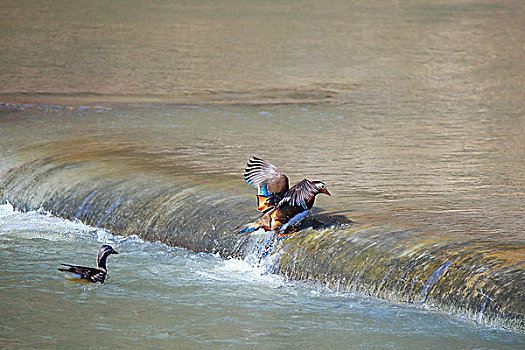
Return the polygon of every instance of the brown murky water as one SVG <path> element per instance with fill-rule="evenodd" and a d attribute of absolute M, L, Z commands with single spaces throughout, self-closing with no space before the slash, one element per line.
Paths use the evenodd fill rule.
<path fill-rule="evenodd" d="M 426 120 L 430 114 L 474 114 L 519 116 L 523 114 L 524 30 L 524 8 L 520 1 L 487 2 L 457 1 L 402 1 L 387 5 L 382 1 L 361 2 L 333 1 L 328 5 L 313 1 L 265 2 L 234 1 L 225 2 L 153 1 L 147 3 L 123 1 L 96 1 L 84 4 L 72 4 L 66 1 L 4 1 L 0 20 L 2 54 L 0 95 L 5 99 L 10 95 L 46 101 L 69 97 L 74 101 L 114 99 L 128 101 L 155 100 L 190 102 L 215 101 L 247 101 L 276 102 L 309 100 L 332 101 L 383 108 L 390 113 L 413 113 Z"/>
<path fill-rule="evenodd" d="M 315 205 L 324 213 L 344 215 L 368 231 L 383 233 L 406 232 L 394 240 L 396 245 L 435 241 L 461 242 L 475 248 L 481 243 L 504 266 L 517 266 L 516 277 L 522 280 L 525 249 L 525 7 L 520 1 L 486 2 L 458 1 L 402 1 L 394 3 L 333 1 L 327 4 L 312 1 L 266 2 L 236 1 L 216 2 L 166 1 L 132 2 L 126 1 L 75 3 L 61 1 L 3 1 L 0 16 L 0 139 L 0 181 L 10 168 L 53 156 L 72 162 L 89 160 L 92 173 L 125 177 L 131 174 L 137 179 L 162 184 L 191 176 L 193 181 L 227 189 L 244 200 L 253 196 L 252 190 L 242 182 L 242 171 L 248 157 L 255 154 L 279 166 L 295 182 L 304 178 L 324 180 L 334 197 L 320 197 Z"/>

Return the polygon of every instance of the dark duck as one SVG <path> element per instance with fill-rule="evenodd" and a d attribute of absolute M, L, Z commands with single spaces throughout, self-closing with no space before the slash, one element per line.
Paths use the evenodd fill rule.
<path fill-rule="evenodd" d="M 81 266 L 72 265 L 68 264 L 60 264 L 70 268 L 58 268 L 58 270 L 66 273 L 66 278 L 70 280 L 95 283 L 104 283 L 107 273 L 106 261 L 109 255 L 114 254 L 119 254 L 111 246 L 107 245 L 102 245 L 97 256 L 97 268 L 93 268 Z"/>
<path fill-rule="evenodd" d="M 246 235 L 261 228 L 267 231 L 275 231 L 280 237 L 291 233 L 285 233 L 288 227 L 301 221 L 307 214 L 309 210 L 313 207 L 316 195 L 320 193 L 324 193 L 331 196 L 323 182 L 319 181 L 311 181 L 304 179 L 289 189 L 289 181 L 287 176 L 273 165 L 257 157 L 252 157 L 247 164 L 244 175 L 245 180 L 248 184 L 257 188 L 257 209 L 263 212 L 262 217 L 254 222 L 237 228 L 234 232 L 240 235 Z"/>

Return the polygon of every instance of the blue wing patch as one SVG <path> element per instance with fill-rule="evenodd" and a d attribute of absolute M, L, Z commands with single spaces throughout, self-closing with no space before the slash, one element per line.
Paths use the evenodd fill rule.
<path fill-rule="evenodd" d="M 267 197 L 271 196 L 271 194 L 268 190 L 266 186 L 261 186 L 259 187 L 258 188 L 258 195 L 259 195 Z"/>

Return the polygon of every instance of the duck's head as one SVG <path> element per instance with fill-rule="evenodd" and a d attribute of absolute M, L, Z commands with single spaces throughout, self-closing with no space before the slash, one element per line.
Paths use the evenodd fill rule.
<path fill-rule="evenodd" d="M 97 258 L 97 267 L 105 271 L 106 269 L 106 260 L 109 255 L 114 254 L 118 254 L 118 252 L 114 250 L 111 246 L 107 245 L 102 245 L 99 251 Z"/>
<path fill-rule="evenodd" d="M 102 257 L 106 257 L 110 255 L 111 254 L 118 254 L 118 252 L 113 249 L 110 245 L 102 245 L 99 251 L 98 256 L 98 262 Z"/>
<path fill-rule="evenodd" d="M 330 196 L 332 196 L 331 195 L 326 188 L 326 186 L 323 182 L 319 181 L 313 181 L 312 184 L 317 188 L 319 193 L 324 193 Z"/>

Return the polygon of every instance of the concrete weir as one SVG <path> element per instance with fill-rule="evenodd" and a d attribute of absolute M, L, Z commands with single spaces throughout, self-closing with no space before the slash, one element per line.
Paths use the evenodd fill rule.
<path fill-rule="evenodd" d="M 465 317 L 479 323 L 525 332 L 525 274 L 522 245 L 504 244 L 498 245 L 488 241 L 442 238 L 409 230 L 390 231 L 356 224 L 342 224 L 330 214 L 314 214 L 306 222 L 303 229 L 289 238 L 273 241 L 269 257 L 273 271 L 291 279 L 317 281 L 336 291 L 356 291 L 380 298 L 432 307 Z M 179 169 L 174 172 L 166 171 L 143 158 L 138 164 L 133 163 L 134 156 L 116 156 L 117 152 L 133 153 L 130 149 L 106 151 L 90 149 L 79 153 L 49 155 L 21 162 L 0 173 L 0 201 L 8 201 L 21 211 L 42 209 L 67 219 L 76 219 L 96 227 L 103 227 L 116 234 L 127 235 L 136 234 L 146 240 L 163 242 L 169 245 L 183 247 L 200 252 L 220 253 L 223 257 L 245 257 L 254 246 L 268 244 L 261 236 L 238 238 L 231 233 L 236 226 L 254 218 L 252 198 L 238 193 L 238 180 L 215 179 Z"/>

